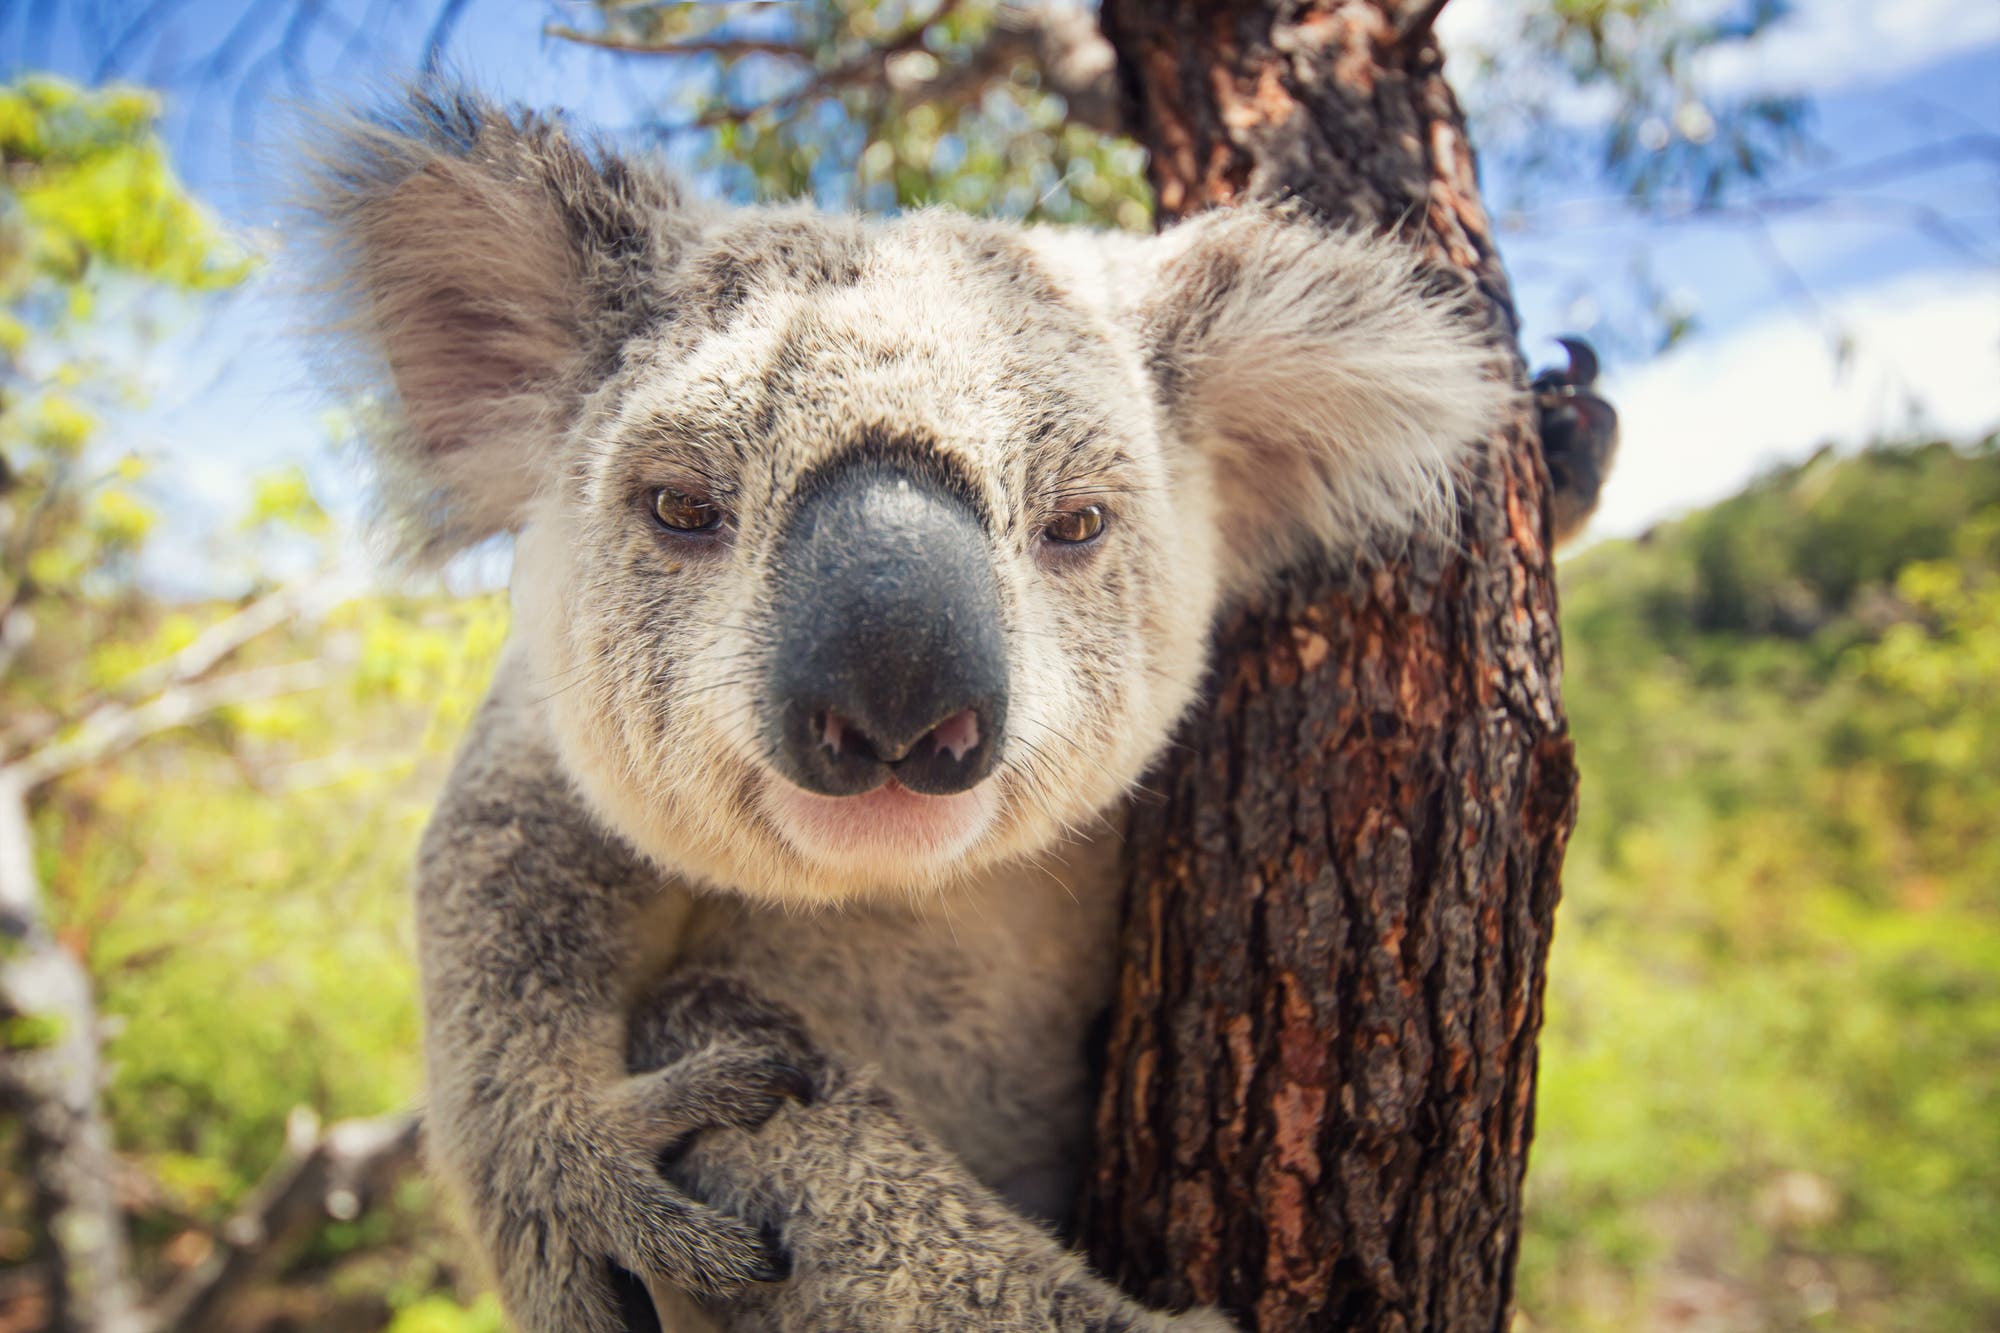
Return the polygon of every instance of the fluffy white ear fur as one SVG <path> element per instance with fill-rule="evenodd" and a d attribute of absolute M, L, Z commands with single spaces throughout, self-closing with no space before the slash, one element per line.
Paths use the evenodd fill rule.
<path fill-rule="evenodd" d="M 1174 429 L 1208 458 L 1220 514 L 1238 517 L 1224 527 L 1225 587 L 1245 592 L 1314 548 L 1348 553 L 1424 531 L 1449 532 L 1456 515 L 1453 472 L 1496 422 L 1515 389 L 1474 302 L 1426 284 L 1413 255 L 1389 239 L 1326 228 L 1287 209 L 1243 207 L 1202 215 L 1152 240 L 1150 293 L 1139 310 L 1140 333 Z"/>
<path fill-rule="evenodd" d="M 679 199 L 673 185 L 578 142 L 554 121 L 506 113 L 466 95 L 435 98 L 417 93 L 388 113 L 324 126 L 304 189 L 308 232 L 340 325 L 368 364 L 363 374 L 393 390 L 392 421 L 373 443 L 383 501 L 415 555 L 438 557 L 518 524 L 529 502 L 554 474 L 561 431 L 586 390 L 589 372 L 622 333 L 620 297 L 637 287 L 632 270 L 672 251 Z"/>

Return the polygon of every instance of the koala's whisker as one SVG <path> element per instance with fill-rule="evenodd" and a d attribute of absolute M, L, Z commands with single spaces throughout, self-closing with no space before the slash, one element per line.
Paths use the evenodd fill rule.
<path fill-rule="evenodd" d="M 1082 902 L 1067 878 L 1058 871 L 1057 867 L 1061 864 L 1056 854 L 1056 846 L 1050 845 L 1027 854 L 1023 859 L 1038 872 L 1044 874 L 1056 883 L 1075 905 L 1081 906 Z M 1070 835 L 1072 831 L 1065 827 L 1061 842 L 1066 845 L 1074 845 L 1077 840 Z"/>
<path fill-rule="evenodd" d="M 761 645 L 754 645 L 739 651 L 724 653 L 705 653 L 697 655 L 695 659 L 698 663 L 705 665 L 720 662 L 738 661 L 765 656 L 765 648 Z"/>
<path fill-rule="evenodd" d="M 1080 747 L 1073 747 L 1072 754 L 1097 768 L 1102 774 L 1113 779 L 1122 787 L 1136 791 L 1145 791 L 1143 784 L 1126 779 Z M 1038 719 L 1028 719 L 1053 740 L 1062 740 L 1061 734 Z M 1028 746 L 1032 753 L 1040 753 L 1040 748 L 1033 742 L 1022 736 L 1022 743 Z"/>
<path fill-rule="evenodd" d="M 709 682 L 690 688 L 683 688 L 676 691 L 674 698 L 681 700 L 696 698 L 724 689 L 738 688 L 754 684 L 757 679 L 756 674 L 747 674 Z"/>
<path fill-rule="evenodd" d="M 1051 789 L 1055 785 L 1044 776 L 1044 770 L 1055 769 L 1056 761 L 1036 743 L 1025 737 L 1019 737 L 1019 742 L 1028 752 L 1029 762 L 1018 766 L 1015 771 L 1021 775 L 1022 780 L 1019 789 L 1045 816 L 1074 838 L 1080 831 L 1054 807 Z M 1116 832 L 1107 815 L 1100 811 L 1093 814 L 1107 832 Z"/>
<path fill-rule="evenodd" d="M 962 947 L 952 909 L 953 902 L 959 895 L 951 893 L 925 892 L 913 884 L 904 889 L 905 904 L 919 917 L 927 916 L 934 906 L 942 918 L 952 939 L 954 947 Z"/>
<path fill-rule="evenodd" d="M 589 675 L 579 675 L 574 679 L 536 698 L 537 705 L 546 704 L 589 682 Z"/>

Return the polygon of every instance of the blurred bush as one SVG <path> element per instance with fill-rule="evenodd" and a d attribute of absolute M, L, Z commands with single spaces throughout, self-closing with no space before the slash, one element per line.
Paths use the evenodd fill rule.
<path fill-rule="evenodd" d="M 2000 760 L 2000 453 L 1992 441 L 1968 452 L 1938 444 L 1814 461 L 1767 477 L 1741 496 L 1632 542 L 1606 543 L 1563 571 L 1567 695 L 1585 783 L 1552 962 L 1522 1299 L 1533 1326 L 1577 1331 L 1651 1327 L 1954 1330 L 2000 1326 Z"/>

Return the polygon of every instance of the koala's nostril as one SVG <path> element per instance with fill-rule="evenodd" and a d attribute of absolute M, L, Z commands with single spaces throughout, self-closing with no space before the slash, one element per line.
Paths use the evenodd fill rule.
<path fill-rule="evenodd" d="M 978 784 L 991 772 L 997 759 L 1006 706 L 1005 695 L 995 695 L 953 713 L 918 735 L 890 766 L 896 779 L 908 789 L 923 794 L 944 795 L 966 790 Z"/>
<path fill-rule="evenodd" d="M 982 738 L 977 714 L 969 707 L 947 718 L 928 734 L 936 753 L 949 753 L 954 760 L 961 761 L 980 744 Z"/>
<path fill-rule="evenodd" d="M 952 715 L 907 745 L 886 747 L 839 712 L 829 709 L 816 714 L 814 721 L 820 744 L 832 757 L 884 762 L 894 767 L 920 754 L 944 755 L 961 762 L 981 745 L 983 736 L 978 712 L 967 707 Z"/>
<path fill-rule="evenodd" d="M 779 753 L 789 775 L 808 789 L 827 795 L 850 795 L 870 791 L 890 777 L 911 791 L 933 795 L 946 795 L 978 784 L 991 770 L 996 759 L 998 734 L 1006 713 L 1004 695 L 950 713 L 943 721 L 924 728 L 921 722 L 899 725 L 887 716 L 821 707 L 797 714 L 796 742 Z"/>

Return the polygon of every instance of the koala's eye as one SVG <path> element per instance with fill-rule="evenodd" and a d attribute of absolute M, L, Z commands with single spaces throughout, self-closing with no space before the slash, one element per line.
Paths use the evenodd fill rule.
<path fill-rule="evenodd" d="M 664 528 L 680 533 L 699 533 L 713 531 L 721 525 L 725 517 L 723 509 L 703 497 L 660 487 L 651 493 L 650 502 L 652 515 Z"/>
<path fill-rule="evenodd" d="M 1107 516 L 1102 506 L 1090 505 L 1058 515 L 1042 531 L 1047 540 L 1066 545 L 1079 545 L 1093 541 L 1102 534 L 1107 525 Z"/>

